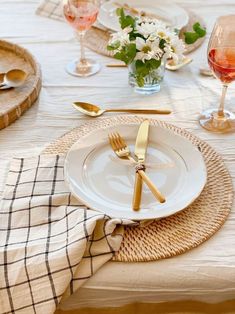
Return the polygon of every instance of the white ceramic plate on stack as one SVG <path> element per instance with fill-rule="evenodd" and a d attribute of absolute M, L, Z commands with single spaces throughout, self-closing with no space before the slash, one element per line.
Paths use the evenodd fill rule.
<path fill-rule="evenodd" d="M 157 0 L 156 1 L 150 0 L 113 0 L 106 2 L 100 7 L 100 11 L 98 16 L 98 20 L 100 24 L 113 31 L 119 31 L 120 29 L 118 18 L 116 14 L 117 5 L 114 4 L 117 3 L 121 5 L 126 4 L 139 10 L 148 13 L 154 14 L 169 25 L 180 30 L 181 29 L 188 24 L 189 17 L 187 13 L 184 9 L 179 6 L 168 1 L 161 2 Z"/>
<path fill-rule="evenodd" d="M 156 167 L 148 168 L 146 172 L 159 189 L 166 196 L 166 202 L 161 204 L 154 198 L 152 194 L 144 184 L 141 207 L 140 211 L 133 211 L 131 206 L 132 202 L 135 173 L 133 166 L 118 159 L 109 145 L 108 136 L 111 132 L 117 131 L 123 135 L 133 153 L 136 135 L 138 131 L 139 125 L 137 124 L 130 125 L 126 124 L 115 128 L 111 127 L 92 132 L 82 138 L 72 146 L 67 155 L 65 162 L 65 178 L 73 194 L 84 204 L 93 209 L 103 212 L 112 217 L 131 219 L 135 220 L 152 219 L 157 219 L 174 214 L 188 206 L 191 203 L 199 196 L 206 182 L 206 167 L 202 155 L 197 148 L 193 146 L 191 142 L 182 137 L 175 134 L 173 132 L 158 126 L 151 125 L 149 135 L 149 142 L 146 162 L 155 165 L 173 165 L 170 167 Z"/>

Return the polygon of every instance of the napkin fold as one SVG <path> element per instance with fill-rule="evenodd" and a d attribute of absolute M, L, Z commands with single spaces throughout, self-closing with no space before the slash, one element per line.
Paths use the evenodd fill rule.
<path fill-rule="evenodd" d="M 123 236 L 123 225 L 134 223 L 128 220 L 112 219 L 104 214 L 88 209 L 72 196 L 65 183 L 63 170 L 64 162 L 64 156 L 52 155 L 43 155 L 32 158 L 17 158 L 12 161 L 9 172 L 3 197 L 0 203 L 0 305 L 1 313 L 27 313 L 48 314 L 53 313 L 63 299 L 69 296 L 97 271 L 104 263 L 111 259 L 120 246 Z"/>

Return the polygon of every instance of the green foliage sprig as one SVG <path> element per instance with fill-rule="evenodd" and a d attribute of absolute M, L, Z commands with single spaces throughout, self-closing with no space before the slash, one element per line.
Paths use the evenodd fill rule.
<path fill-rule="evenodd" d="M 201 26 L 199 22 L 198 22 L 194 24 L 193 27 L 194 32 L 186 32 L 184 33 L 185 39 L 186 44 L 192 44 L 196 42 L 199 38 L 203 38 L 206 34 L 206 29 Z"/>

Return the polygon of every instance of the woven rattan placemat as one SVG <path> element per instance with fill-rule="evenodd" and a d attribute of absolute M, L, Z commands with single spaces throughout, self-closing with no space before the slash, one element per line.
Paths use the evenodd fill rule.
<path fill-rule="evenodd" d="M 86 39 L 84 42 L 86 46 L 87 47 L 92 50 L 100 54 L 107 56 L 112 57 L 112 52 L 106 49 L 108 42 L 110 38 L 110 31 L 106 30 L 104 30 L 94 27 L 93 27 L 87 32 Z M 205 27 L 205 23 L 201 17 L 192 12 L 188 11 L 189 17 L 189 23 L 181 30 L 180 34 L 180 38 L 184 39 L 184 35 L 183 35 L 185 31 L 192 31 L 192 27 L 195 22 L 198 22 Z M 198 39 L 194 44 L 188 45 L 186 45 L 186 50 L 185 54 L 189 53 L 195 50 L 199 47 L 200 47 L 203 42 L 205 39 L 205 37 Z"/>
<path fill-rule="evenodd" d="M 0 73 L 9 71 L 9 70 L 18 68 L 24 70 L 28 75 L 27 79 L 24 85 L 20 87 L 14 89 L 4 90 L 0 91 L 0 129 L 5 128 L 17 119 L 34 103 L 38 96 L 41 88 L 41 73 L 39 65 L 31 54 L 24 48 L 13 43 L 2 40 L 0 40 Z M 0 75 L 0 81 L 3 77 L 3 75 Z"/>
<path fill-rule="evenodd" d="M 164 128 L 169 129 L 179 135 L 188 139 L 201 150 L 203 156 L 207 167 L 208 178 L 204 189 L 199 198 L 192 204 L 184 210 L 172 216 L 154 222 L 144 227 L 126 227 L 123 241 L 120 249 L 113 260 L 129 262 L 138 261 L 149 261 L 171 257 L 185 252 L 197 246 L 210 238 L 224 223 L 232 207 L 233 195 L 233 188 L 231 178 L 221 158 L 208 144 L 184 129 L 175 126 L 155 119 L 150 119 L 151 125 L 158 125 Z M 98 129 L 113 126 L 117 126 L 117 131 L 120 124 L 127 124 L 140 123 L 145 118 L 130 116 L 119 116 L 117 117 L 93 120 L 80 127 L 74 129 L 57 140 L 47 147 L 44 153 L 54 154 L 62 154 L 66 153 L 73 143 L 83 136 Z"/>

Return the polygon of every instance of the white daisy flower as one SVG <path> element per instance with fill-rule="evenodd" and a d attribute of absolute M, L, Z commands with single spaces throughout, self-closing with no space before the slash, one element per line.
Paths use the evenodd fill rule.
<path fill-rule="evenodd" d="M 170 45 L 169 44 L 165 44 L 163 51 L 164 49 L 164 57 L 163 55 L 164 60 L 170 59 L 172 54 L 172 49 Z"/>
<path fill-rule="evenodd" d="M 162 39 L 163 39 L 168 42 L 170 42 L 172 36 L 172 32 L 166 27 L 156 27 L 155 32 L 154 30 L 154 34 L 153 32 L 149 37 L 150 40 L 154 40 L 156 37 Z"/>
<path fill-rule="evenodd" d="M 170 48 L 170 54 L 169 52 L 169 48 L 164 48 L 168 51 L 169 55 L 169 58 L 172 58 L 175 64 L 181 62 L 184 56 L 185 46 L 182 40 L 180 39 L 176 36 L 173 36 L 169 44 Z"/>
<path fill-rule="evenodd" d="M 154 34 L 155 27 L 154 23 L 148 23 L 142 22 L 144 23 L 137 24 L 136 27 L 136 33 L 140 34 L 141 35 L 145 38 L 148 38 L 153 32 Z"/>
<path fill-rule="evenodd" d="M 163 54 L 162 48 L 161 50 L 159 47 L 159 39 L 153 40 L 155 41 L 147 40 L 146 41 L 142 38 L 137 36 L 136 41 L 136 47 L 138 51 L 136 54 L 135 60 L 140 60 L 143 62 L 145 62 L 145 60 L 149 60 L 153 59 L 160 60 Z"/>
<path fill-rule="evenodd" d="M 110 42 L 109 40 L 109 45 L 113 46 L 117 46 L 117 47 L 116 51 L 120 51 L 124 46 L 129 44 L 130 42 L 130 38 L 129 34 L 132 30 L 133 29 L 129 26 L 120 31 L 112 34 L 111 37 Z"/>
<path fill-rule="evenodd" d="M 154 19 L 147 17 L 141 17 L 141 19 L 140 17 L 138 21 L 137 19 L 137 24 L 145 23 L 147 24 L 151 24 L 157 26 L 158 28 L 165 27 L 166 27 L 166 25 L 162 20 Z"/>

